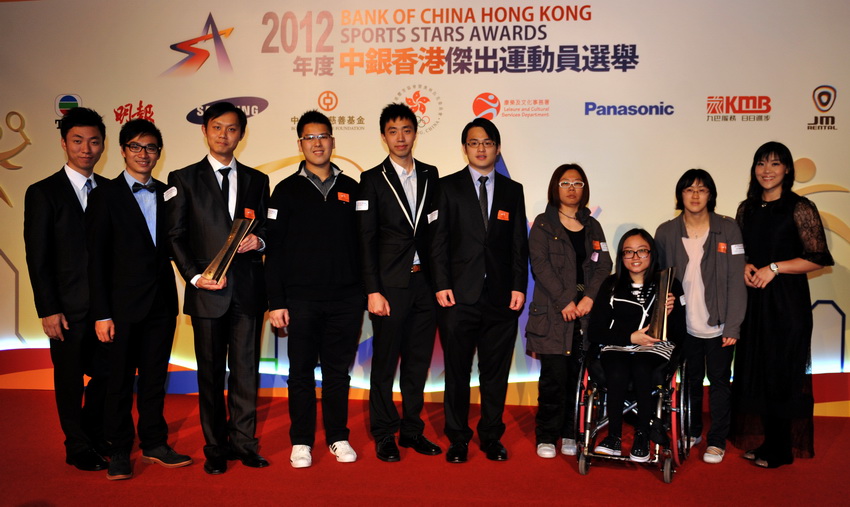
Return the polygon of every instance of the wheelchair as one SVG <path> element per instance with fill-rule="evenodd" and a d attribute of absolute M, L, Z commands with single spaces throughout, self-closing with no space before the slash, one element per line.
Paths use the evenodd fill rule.
<path fill-rule="evenodd" d="M 690 431 L 691 415 L 690 396 L 685 382 L 686 363 L 679 363 L 675 352 L 670 361 L 655 370 L 654 377 L 654 413 L 650 431 L 650 459 L 643 464 L 658 466 L 662 472 L 664 483 L 672 482 L 675 468 L 681 466 L 690 453 Z M 600 459 L 630 462 L 629 456 L 613 456 L 594 452 L 598 435 L 608 424 L 608 411 L 616 408 L 606 406 L 607 391 L 602 366 L 597 354 L 585 353 L 577 386 L 577 393 L 574 412 L 576 433 L 578 468 L 580 475 L 588 474 L 593 460 Z M 627 394 L 627 400 L 622 409 L 625 416 L 637 411 L 634 397 Z"/>

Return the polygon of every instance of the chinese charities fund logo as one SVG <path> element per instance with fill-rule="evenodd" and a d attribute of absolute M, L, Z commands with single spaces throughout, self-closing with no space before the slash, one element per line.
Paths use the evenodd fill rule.
<path fill-rule="evenodd" d="M 267 108 L 269 104 L 268 100 L 258 97 L 235 97 L 223 99 L 215 100 L 199 106 L 190 110 L 186 117 L 188 122 L 198 125 L 203 125 L 203 114 L 206 109 L 216 103 L 221 102 L 229 102 L 233 104 L 244 112 L 248 118 L 252 117 L 261 113 Z"/>
<path fill-rule="evenodd" d="M 490 120 L 494 120 L 498 116 L 501 109 L 501 102 L 497 96 L 494 93 L 484 92 L 475 97 L 472 106 L 473 112 L 477 118 L 482 118 Z"/>
<path fill-rule="evenodd" d="M 211 55 L 208 51 L 194 47 L 196 44 L 213 39 L 219 68 L 223 72 L 232 72 L 232 66 L 223 42 L 222 37 L 228 37 L 234 31 L 232 27 L 222 30 L 218 29 L 211 12 L 204 25 L 201 35 L 195 38 L 173 44 L 169 47 L 176 52 L 187 54 L 185 58 L 164 72 L 163 75 L 187 76 L 196 73 Z"/>

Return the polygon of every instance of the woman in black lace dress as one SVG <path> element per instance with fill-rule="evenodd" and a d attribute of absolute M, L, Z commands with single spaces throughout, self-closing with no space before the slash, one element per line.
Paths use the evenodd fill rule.
<path fill-rule="evenodd" d="M 747 311 L 736 353 L 733 389 L 736 412 L 734 441 L 737 447 L 749 449 L 743 456 L 761 467 L 772 468 L 792 463 L 795 457 L 813 457 L 813 400 L 810 367 L 810 348 L 813 323 L 809 288 L 806 274 L 832 264 L 821 219 L 813 202 L 790 191 L 794 181 L 794 163 L 789 149 L 781 143 L 770 142 L 761 146 L 754 155 L 747 198 L 738 207 L 737 220 L 742 230 L 747 260 L 744 276 L 748 291 Z"/>

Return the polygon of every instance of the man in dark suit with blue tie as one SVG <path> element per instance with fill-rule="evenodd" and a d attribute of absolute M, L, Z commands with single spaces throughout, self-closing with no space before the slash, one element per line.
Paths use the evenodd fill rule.
<path fill-rule="evenodd" d="M 502 418 L 513 349 L 517 333 L 517 321 L 525 300 L 528 272 L 527 224 L 522 186 L 495 171 L 501 143 L 499 130 L 489 120 L 477 118 L 464 127 L 461 138 L 469 163 L 468 167 L 441 179 L 436 216 L 432 224 L 432 272 L 439 310 L 438 321 L 445 358 L 445 400 L 446 434 L 451 442 L 445 458 L 453 464 L 467 461 L 468 443 L 474 435 L 468 424 L 470 397 L 470 375 L 474 355 L 477 348 L 481 399 L 481 415 L 477 429 L 482 450 L 488 459 L 501 462 L 508 459 L 507 451 L 500 441 L 505 429 Z"/>
<path fill-rule="evenodd" d="M 118 177 L 101 185 L 91 194 L 86 213 L 86 223 L 91 301 L 91 315 L 99 341 L 109 344 L 108 361 L 110 368 L 105 410 L 105 435 L 112 447 L 107 476 L 109 480 L 128 479 L 133 475 L 130 454 L 134 439 L 132 410 L 135 373 L 138 368 L 138 432 L 144 461 L 174 468 L 192 464 L 191 457 L 176 453 L 168 444 L 168 427 L 163 414 L 167 373 L 178 311 L 176 285 L 171 265 L 163 194 L 166 188 L 165 184 L 152 178 L 152 172 L 159 158 L 163 144 L 160 130 L 149 120 L 135 119 L 126 123 L 120 131 L 119 140 L 126 168 Z"/>
<path fill-rule="evenodd" d="M 265 223 L 270 181 L 266 175 L 237 161 L 233 153 L 246 132 L 247 118 L 243 110 L 228 102 L 219 102 L 204 110 L 202 131 L 210 149 L 209 155 L 197 163 L 170 173 L 164 198 L 168 215 L 170 241 L 175 264 L 185 281 L 184 312 L 192 317 L 198 374 L 200 419 L 206 443 L 204 471 L 214 475 L 226 472 L 228 459 L 239 460 L 246 466 L 257 468 L 268 466 L 268 462 L 259 454 L 256 436 L 256 399 L 259 380 L 259 355 L 263 315 L 266 305 L 262 252 L 265 248 Z M 219 283 L 201 276 L 228 238 L 233 222 L 237 218 L 255 218 L 255 228 L 242 241 L 224 279 Z M 229 368 L 227 407 L 224 398 L 225 362 Z"/>
<path fill-rule="evenodd" d="M 24 215 L 24 234 L 27 262 L 37 313 L 41 319 L 44 332 L 50 339 L 50 353 L 54 368 L 54 389 L 61 428 L 65 436 L 66 462 L 82 470 L 93 471 L 106 469 L 107 463 L 94 447 L 103 445 L 103 406 L 106 389 L 106 373 L 97 360 L 100 352 L 89 312 L 89 293 L 84 213 L 91 190 L 107 180 L 92 171 L 103 153 L 106 127 L 98 112 L 85 108 L 74 108 L 67 112 L 60 122 L 61 145 L 67 156 L 67 163 L 60 171 L 30 186 L 26 192 Z M 84 374 L 92 378 L 84 389 Z"/>
<path fill-rule="evenodd" d="M 429 278 L 428 217 L 433 218 L 433 205 L 439 177 L 437 168 L 414 159 L 412 152 L 417 130 L 417 118 L 410 108 L 403 104 L 390 104 L 383 109 L 379 122 L 383 139 L 390 154 L 381 164 L 363 173 L 360 178 L 359 194 L 356 206 L 359 226 L 362 273 L 374 330 L 370 391 L 370 429 L 376 443 L 376 456 L 383 461 L 394 462 L 400 460 L 400 453 L 395 441 L 395 433 L 400 432 L 399 444 L 426 455 L 439 455 L 442 450 L 423 435 L 425 425 L 420 416 L 424 403 L 424 389 L 433 351 L 436 328 L 436 306 Z M 402 414 L 400 418 L 393 399 L 393 385 L 396 371 L 399 367 L 402 399 Z"/>

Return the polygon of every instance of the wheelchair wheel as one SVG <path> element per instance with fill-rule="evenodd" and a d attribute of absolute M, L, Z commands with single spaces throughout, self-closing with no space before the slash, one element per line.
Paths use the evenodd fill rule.
<path fill-rule="evenodd" d="M 587 475 L 589 471 L 590 463 L 588 457 L 583 453 L 579 453 L 578 458 L 578 470 L 581 475 Z"/>
<path fill-rule="evenodd" d="M 575 402 L 573 409 L 573 430 L 575 434 L 573 438 L 576 440 L 578 446 L 577 451 L 581 452 L 581 445 L 584 435 L 585 391 L 585 387 L 587 379 L 587 372 L 584 359 L 583 357 L 580 362 L 581 365 L 576 386 Z"/>
<path fill-rule="evenodd" d="M 679 389 L 676 395 L 678 405 L 679 423 L 679 441 L 678 452 L 679 464 L 688 458 L 690 451 L 691 403 L 690 394 L 687 383 L 687 364 L 684 362 L 680 368 L 680 378 Z"/>
<path fill-rule="evenodd" d="M 669 457 L 664 460 L 662 469 L 663 471 L 663 478 L 664 482 L 668 484 L 672 482 L 674 470 L 673 463 L 673 459 Z"/>

